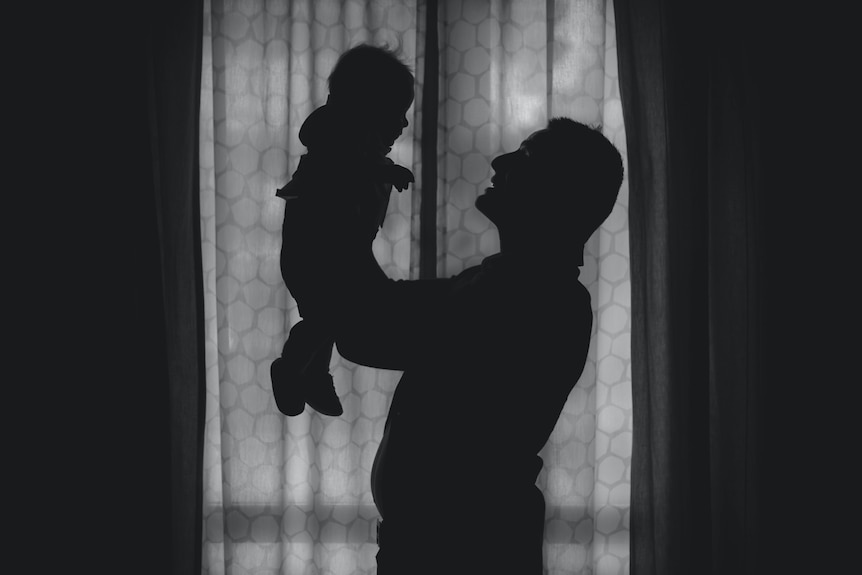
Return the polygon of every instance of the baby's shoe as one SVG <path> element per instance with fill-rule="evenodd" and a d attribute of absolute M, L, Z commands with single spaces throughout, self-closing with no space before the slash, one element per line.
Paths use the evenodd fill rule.
<path fill-rule="evenodd" d="M 273 394 L 279 411 L 289 416 L 295 416 L 301 414 L 305 407 L 305 398 L 308 382 L 304 374 L 305 370 L 313 356 L 313 352 L 305 332 L 307 327 L 301 320 L 291 330 L 282 352 L 282 356 L 273 361 L 270 368 Z"/>
<path fill-rule="evenodd" d="M 340 416 L 344 411 L 334 387 L 334 381 L 331 374 L 326 372 L 311 374 L 307 372 L 303 375 L 306 380 L 305 385 L 305 402 L 313 409 L 325 415 L 332 416 Z"/>
<path fill-rule="evenodd" d="M 271 365 L 271 372 L 272 388 L 277 408 L 285 415 L 294 416 L 301 414 L 305 407 L 305 380 L 297 369 L 291 366 L 288 358 L 280 357 L 273 361 Z"/>

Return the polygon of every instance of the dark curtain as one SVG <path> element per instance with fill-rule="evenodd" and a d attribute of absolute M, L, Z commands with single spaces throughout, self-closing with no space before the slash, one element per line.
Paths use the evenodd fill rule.
<path fill-rule="evenodd" d="M 201 0 L 182 2 L 159 2 L 146 5 L 151 12 L 147 54 L 148 122 L 150 140 L 153 208 L 152 219 L 157 237 L 157 257 L 153 276 L 161 279 L 160 286 L 151 281 L 154 297 L 161 293 L 159 315 L 163 320 L 163 331 L 156 335 L 166 370 L 154 389 L 167 403 L 167 423 L 169 432 L 168 466 L 169 496 L 168 516 L 171 520 L 165 533 L 169 535 L 169 573 L 199 573 L 201 568 L 202 462 L 205 387 L 202 273 L 201 269 L 198 148 L 203 9 Z"/>
<path fill-rule="evenodd" d="M 99 104 L 103 114 L 116 121 L 109 145 L 99 147 L 110 168 L 112 191 L 104 206 L 104 221 L 113 221 L 120 228 L 113 236 L 121 239 L 117 268 L 124 271 L 119 291 L 115 331 L 117 367 L 112 372 L 112 387 L 121 391 L 121 401 L 110 401 L 110 409 L 119 421 L 113 433 L 116 448 L 103 455 L 109 462 L 118 455 L 130 462 L 114 480 L 122 494 L 123 520 L 114 526 L 124 540 L 109 552 L 119 556 L 117 570 L 126 573 L 198 574 L 201 568 L 202 466 L 205 388 L 198 156 L 203 4 L 200 0 L 147 2 L 126 21 L 134 23 L 111 49 L 103 48 L 104 58 L 117 66 L 105 66 L 113 84 Z"/>
<path fill-rule="evenodd" d="M 433 279 L 437 277 L 437 146 L 439 87 L 439 40 L 438 7 L 437 0 L 428 0 L 425 7 L 424 20 L 418 24 L 420 32 L 424 31 L 425 40 L 424 49 L 424 66 L 422 78 L 423 91 L 416 103 L 421 106 L 422 166 L 421 179 L 422 189 L 420 201 L 420 236 L 419 241 L 420 279 Z"/>
<path fill-rule="evenodd" d="M 7 106 L 7 115 L 26 127 L 27 140 L 12 140 L 22 155 L 39 161 L 33 168 L 15 160 L 10 163 L 28 177 L 19 194 L 34 203 L 25 210 L 6 210 L 7 220 L 26 228 L 25 243 L 34 248 L 26 259 L 44 274 L 17 283 L 16 293 L 38 295 L 35 305 L 11 304 L 36 315 L 29 323 L 40 331 L 32 337 L 19 337 L 20 346 L 38 351 L 30 372 L 23 380 L 34 395 L 32 402 L 6 402 L 22 423 L 18 430 L 35 465 L 16 461 L 16 476 L 22 479 L 19 496 L 33 522 L 18 552 L 40 563 L 42 570 L 137 574 L 199 574 L 201 566 L 201 477 L 204 412 L 203 321 L 198 192 L 198 130 L 203 8 L 201 0 L 159 1 L 107 6 L 76 3 L 25 6 L 27 14 L 16 18 L 16 57 L 28 74 L 14 74 L 14 92 L 30 106 Z"/>
<path fill-rule="evenodd" d="M 616 21 L 620 78 L 629 161 L 632 299 L 632 376 L 634 421 L 632 467 L 631 572 L 637 575 L 668 575 L 688 573 L 759 573 L 762 467 L 764 420 L 760 417 L 764 388 L 761 378 L 763 210 L 759 81 L 755 78 L 756 47 L 751 43 L 753 23 L 745 12 L 724 6 L 661 0 L 617 1 Z"/>

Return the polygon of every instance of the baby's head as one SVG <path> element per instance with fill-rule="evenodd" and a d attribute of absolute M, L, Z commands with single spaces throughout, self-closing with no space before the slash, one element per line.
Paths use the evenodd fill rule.
<path fill-rule="evenodd" d="M 329 96 L 329 105 L 336 107 L 348 115 L 360 128 L 370 130 L 378 139 L 383 147 L 390 147 L 408 124 L 406 114 L 414 99 L 414 77 L 409 68 L 388 48 L 362 44 L 342 53 L 328 78 Z"/>

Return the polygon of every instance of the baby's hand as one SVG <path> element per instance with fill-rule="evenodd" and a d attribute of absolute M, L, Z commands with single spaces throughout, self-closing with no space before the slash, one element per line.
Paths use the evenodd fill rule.
<path fill-rule="evenodd" d="M 391 183 L 400 192 L 407 188 L 408 184 L 415 181 L 413 173 L 408 169 L 397 164 L 386 165 L 384 169 L 384 181 Z"/>

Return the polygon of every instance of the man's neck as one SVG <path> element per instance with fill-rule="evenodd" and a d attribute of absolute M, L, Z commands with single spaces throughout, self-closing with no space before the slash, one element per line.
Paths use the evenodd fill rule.
<path fill-rule="evenodd" d="M 505 233 L 498 228 L 500 239 L 500 253 L 506 256 L 506 258 L 515 260 L 528 259 L 532 256 L 535 257 L 537 249 L 529 243 L 523 240 L 524 238 Z"/>

